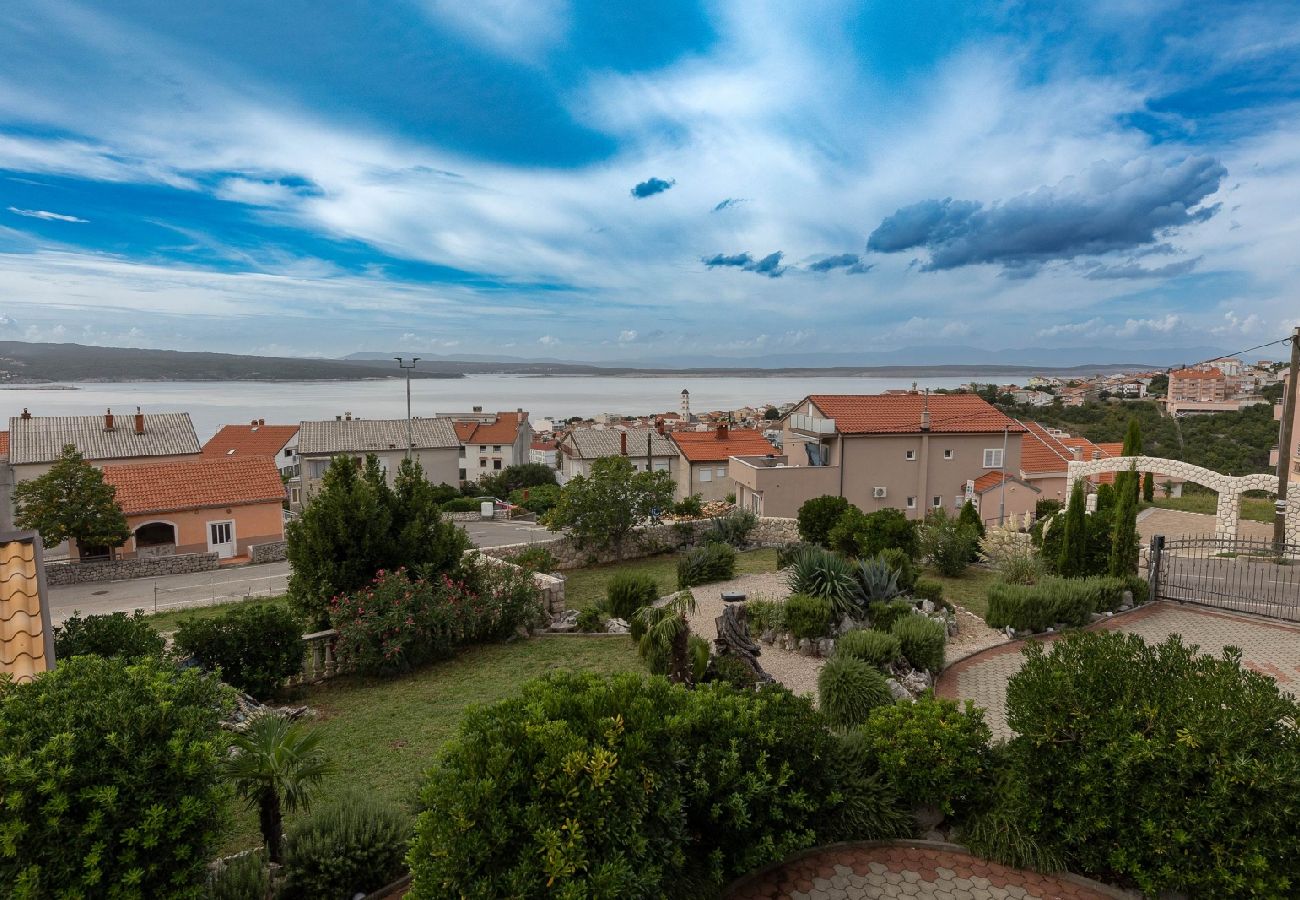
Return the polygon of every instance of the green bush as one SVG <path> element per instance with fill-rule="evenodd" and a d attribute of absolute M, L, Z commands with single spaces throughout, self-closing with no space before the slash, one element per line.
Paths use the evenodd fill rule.
<path fill-rule="evenodd" d="M 399 807 L 360 793 L 341 797 L 326 805 L 315 807 L 288 830 L 285 843 L 283 900 L 349 900 L 359 894 L 369 894 L 397 880 L 405 871 L 405 855 L 411 831 L 411 821 Z"/>
<path fill-rule="evenodd" d="M 738 692 L 724 685 L 703 684 L 692 690 L 628 673 L 602 678 L 590 673 L 563 673 L 525 685 L 517 698 L 470 709 L 429 775 L 421 796 L 423 807 L 410 855 L 413 900 L 435 897 L 716 897 L 730 880 L 802 849 L 845 837 L 846 809 L 868 809 L 889 791 L 874 782 L 851 784 L 851 792 L 834 780 L 835 741 L 809 701 L 777 688 Z M 880 832 L 852 835 L 861 838 L 891 837 L 899 831 L 886 803 Z"/>
<path fill-rule="evenodd" d="M 577 630 L 584 633 L 604 632 L 606 620 L 602 610 L 594 605 L 579 612 L 576 622 Z"/>
<path fill-rule="evenodd" d="M 865 514 L 856 507 L 850 507 L 844 512 L 831 530 L 827 539 L 831 548 L 850 557 L 861 558 L 875 556 L 889 549 L 898 549 L 910 558 L 917 553 L 917 532 L 915 523 L 900 510 L 888 508 Z"/>
<path fill-rule="evenodd" d="M 786 626 L 796 638 L 816 639 L 826 636 L 829 632 L 832 620 L 832 610 L 830 602 L 824 598 L 795 593 L 784 602 L 784 617 Z"/>
<path fill-rule="evenodd" d="M 132 616 L 120 611 L 105 615 L 93 615 L 82 618 L 77 611 L 54 630 L 55 659 L 62 660 L 81 655 L 132 658 L 162 655 L 166 641 L 154 630 L 140 610 L 136 610 Z"/>
<path fill-rule="evenodd" d="M 737 657 L 729 655 L 713 656 L 711 663 L 712 668 L 709 672 L 710 680 L 724 682 L 740 690 L 753 688 L 756 683 L 756 677 L 753 671 L 747 664 Z"/>
<path fill-rule="evenodd" d="M 820 545 L 824 547 L 829 546 L 829 533 L 850 505 L 844 497 L 826 495 L 807 500 L 800 507 L 797 514 L 799 536 L 803 542 Z"/>
<path fill-rule="evenodd" d="M 630 621 L 637 610 L 654 604 L 660 596 L 660 590 L 658 584 L 653 577 L 647 574 L 631 572 L 621 572 L 611 577 L 606 594 L 607 606 L 611 616 Z"/>
<path fill-rule="evenodd" d="M 927 515 L 920 529 L 919 542 L 921 555 L 928 559 L 941 574 L 950 577 L 960 576 L 977 554 L 979 533 L 973 526 L 962 523 L 959 519 L 949 516 L 944 509 L 937 509 Z"/>
<path fill-rule="evenodd" d="M 935 806 L 951 817 L 981 804 L 986 798 L 993 770 L 990 759 L 991 731 L 984 721 L 983 712 L 967 700 L 964 710 L 951 700 L 922 696 L 914 702 L 891 703 L 872 710 L 863 727 L 853 734 L 861 741 L 872 768 L 879 769 L 908 807 Z"/>
<path fill-rule="evenodd" d="M 1295 835 L 1300 832 L 1300 736 L 1295 727 L 1300 707 L 1269 678 L 1242 668 L 1240 653 L 1228 648 L 1220 658 L 1201 654 L 1175 637 L 1151 646 L 1135 635 L 1085 631 L 1045 645 L 1027 645 L 1025 665 L 1008 685 L 1008 722 L 1017 735 L 1006 747 L 1009 780 L 1024 786 L 1024 792 L 996 798 L 1004 819 L 1021 818 L 1033 841 L 1060 856 L 1071 871 L 1133 885 L 1149 897 L 1173 891 L 1195 896 L 1294 896 L 1300 881 L 1300 855 L 1295 852 Z"/>
<path fill-rule="evenodd" d="M 932 673 L 937 673 L 943 669 L 947 631 L 942 623 L 924 616 L 913 614 L 895 621 L 890 632 L 899 640 L 902 654 L 913 668 L 926 670 Z"/>
<path fill-rule="evenodd" d="M 705 540 L 725 543 L 737 548 L 744 547 L 747 543 L 749 534 L 757 524 L 757 515 L 747 510 L 733 510 L 726 515 L 715 518 L 704 535 Z"/>
<path fill-rule="evenodd" d="M 672 512 L 675 516 L 684 517 L 699 517 L 703 515 L 702 495 L 697 493 L 684 498 L 672 505 Z"/>
<path fill-rule="evenodd" d="M 901 619 L 914 615 L 916 607 L 911 600 L 901 599 L 885 603 L 874 603 L 870 605 L 868 610 L 870 623 L 873 630 L 887 633 L 891 632 L 894 624 Z"/>
<path fill-rule="evenodd" d="M 183 621 L 178 627 L 174 639 L 177 648 L 208 670 L 220 668 L 222 680 L 258 699 L 266 699 L 274 695 L 287 679 L 301 672 L 304 658 L 301 626 L 295 615 L 283 606 L 266 603 L 240 603 L 213 617 Z"/>
<path fill-rule="evenodd" d="M 795 558 L 787 573 L 787 579 L 793 593 L 821 597 L 830 602 L 834 616 L 860 615 L 861 605 L 861 592 L 857 577 L 857 569 L 853 563 L 832 551 L 813 546 L 806 549 Z"/>
<path fill-rule="evenodd" d="M 1121 603 L 1123 591 L 1129 588 L 1129 580 L 1105 576 L 1095 576 L 1084 578 L 1045 578 L 1035 585 L 996 583 L 989 588 L 986 622 L 994 628 L 1012 627 L 1019 631 L 1041 632 L 1048 627 L 1060 624 L 1079 626 L 1088 624 L 1094 612 L 1116 609 Z"/>
<path fill-rule="evenodd" d="M 271 882 L 266 853 L 260 849 L 225 860 L 209 872 L 204 893 L 205 900 L 265 900 L 271 892 Z"/>
<path fill-rule="evenodd" d="M 901 653 L 900 641 L 893 635 L 871 629 L 860 629 L 845 633 L 837 640 L 835 654 L 849 656 L 859 659 L 881 670 L 897 660 Z"/>
<path fill-rule="evenodd" d="M 688 654 L 690 659 L 692 671 L 692 682 L 697 684 L 705 680 L 711 655 L 711 647 L 709 641 L 693 633 L 688 636 Z"/>
<path fill-rule="evenodd" d="M 918 600 L 929 600 L 937 605 L 944 603 L 944 591 L 943 584 L 936 580 L 924 578 L 918 578 L 910 591 L 911 595 Z"/>
<path fill-rule="evenodd" d="M 755 599 L 747 601 L 744 605 L 744 611 L 747 621 L 750 634 L 756 637 L 765 631 L 770 630 L 780 632 L 786 628 L 784 603 L 765 599 Z"/>
<path fill-rule="evenodd" d="M 857 657 L 837 653 L 825 662 L 818 676 L 818 692 L 820 708 L 832 726 L 844 729 L 855 727 L 865 722 L 870 712 L 877 707 L 893 703 L 893 697 L 885 678 L 875 666 Z"/>
<path fill-rule="evenodd" d="M 0 679 L 0 880 L 8 896 L 22 900 L 56 897 L 188 898 L 200 891 L 223 827 L 227 797 L 220 779 L 220 765 L 226 743 L 218 721 L 229 703 L 229 693 L 216 680 L 193 669 L 180 670 L 164 660 L 145 657 L 132 662 L 89 655 L 61 659 L 55 669 L 26 684 Z"/>
<path fill-rule="evenodd" d="M 777 554 L 777 569 L 784 569 L 788 567 L 803 553 L 809 548 L 817 545 L 801 542 L 795 542 L 781 545 L 776 548 Z"/>
<path fill-rule="evenodd" d="M 904 592 L 911 592 L 916 584 L 918 575 L 912 556 L 902 549 L 895 547 L 883 549 L 878 555 L 881 560 L 898 574 L 898 587 Z"/>
<path fill-rule="evenodd" d="M 445 501 L 440 506 L 441 511 L 445 513 L 458 513 L 479 512 L 482 501 L 474 497 L 460 497 Z"/>
<path fill-rule="evenodd" d="M 548 548 L 538 545 L 533 545 L 515 555 L 510 561 L 516 565 L 530 572 L 552 573 L 558 569 L 558 562 L 555 556 Z"/>
<path fill-rule="evenodd" d="M 702 584 L 727 580 L 734 577 L 736 557 L 735 549 L 728 544 L 710 542 L 686 551 L 678 561 L 677 570 L 678 590 Z"/>
<path fill-rule="evenodd" d="M 507 498 L 509 502 L 537 515 L 543 515 L 552 509 L 558 502 L 560 495 L 560 487 L 555 484 L 544 484 L 511 490 Z"/>

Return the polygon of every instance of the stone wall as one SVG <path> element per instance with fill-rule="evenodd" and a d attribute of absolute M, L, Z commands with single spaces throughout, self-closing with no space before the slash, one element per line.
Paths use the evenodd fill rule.
<path fill-rule="evenodd" d="M 762 547 L 775 547 L 799 542 L 798 521 L 794 518 L 768 517 L 760 517 L 756 526 L 749 536 L 751 542 Z"/>
<path fill-rule="evenodd" d="M 287 541 L 281 540 L 248 546 L 251 564 L 259 564 L 286 560 Z"/>
<path fill-rule="evenodd" d="M 563 576 L 541 573 L 533 573 L 533 580 L 543 602 L 543 607 L 549 615 L 554 616 L 566 610 L 565 589 L 565 580 Z M 465 556 L 477 556 L 494 565 L 513 566 L 509 559 L 490 554 L 489 550 L 497 550 L 502 548 L 467 549 Z"/>
<path fill-rule="evenodd" d="M 45 565 L 46 583 L 50 586 L 56 586 L 182 574 L 214 570 L 219 567 L 219 559 L 216 552 L 146 558 L 140 558 L 88 563 L 50 563 Z"/>

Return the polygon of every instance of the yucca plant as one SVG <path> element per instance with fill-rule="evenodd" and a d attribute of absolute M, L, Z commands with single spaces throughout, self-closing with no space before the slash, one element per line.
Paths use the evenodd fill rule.
<path fill-rule="evenodd" d="M 745 546 L 749 534 L 757 524 L 757 516 L 748 510 L 736 509 L 725 515 L 714 519 L 710 528 L 705 537 L 707 541 L 725 543 L 738 548 Z"/>
<path fill-rule="evenodd" d="M 884 559 L 878 555 L 860 561 L 855 574 L 865 604 L 888 601 L 902 593 L 899 583 L 899 572 Z"/>
<path fill-rule="evenodd" d="M 819 547 L 810 546 L 797 555 L 789 568 L 787 576 L 792 593 L 821 597 L 829 601 L 834 615 L 838 618 L 861 615 L 860 592 L 853 563 L 833 552 Z"/>

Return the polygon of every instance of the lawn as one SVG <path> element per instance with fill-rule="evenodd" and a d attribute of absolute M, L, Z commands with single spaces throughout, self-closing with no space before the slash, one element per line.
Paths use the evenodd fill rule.
<path fill-rule="evenodd" d="M 146 620 L 158 633 L 163 634 L 174 632 L 181 622 L 211 618 L 221 614 L 235 605 L 252 602 L 270 603 L 283 606 L 288 604 L 285 595 L 253 597 L 248 600 L 239 600 L 215 605 L 186 607 L 147 615 Z"/>
<path fill-rule="evenodd" d="M 945 599 L 968 610 L 983 619 L 987 611 L 987 595 L 989 587 L 998 578 L 992 570 L 974 566 L 969 566 L 961 577 L 947 577 L 939 574 L 936 570 L 927 568 L 923 572 L 924 578 L 936 581 L 943 585 Z"/>
<path fill-rule="evenodd" d="M 290 703 L 306 703 L 320 714 L 308 727 L 322 731 L 324 748 L 333 768 L 318 797 L 324 798 L 349 788 L 415 809 L 418 789 L 439 748 L 453 735 L 468 705 L 489 703 L 514 695 L 524 682 L 558 670 L 585 670 L 601 674 L 645 670 L 631 641 L 625 637 L 541 637 L 510 643 L 468 647 L 455 658 L 405 676 L 384 679 L 343 677 L 306 689 Z M 222 853 L 234 852 L 260 843 L 255 816 L 240 804 Z"/>
<path fill-rule="evenodd" d="M 1144 507 L 1151 506 L 1168 509 L 1212 515 L 1216 513 L 1218 495 L 1214 493 L 1198 492 L 1187 492 L 1181 497 L 1162 498 L 1158 497 L 1151 503 L 1142 503 Z M 1247 496 L 1241 498 L 1240 519 L 1269 523 L 1274 522 L 1275 514 L 1272 500 L 1262 497 Z"/>
<path fill-rule="evenodd" d="M 566 605 L 570 608 L 581 610 L 606 597 L 607 585 L 616 574 L 627 572 L 651 575 L 659 585 L 661 596 L 676 591 L 676 568 L 679 554 L 662 554 L 638 559 L 589 567 L 563 572 L 566 579 L 565 590 Z M 766 548 L 737 553 L 736 575 L 776 572 L 776 549 Z"/>

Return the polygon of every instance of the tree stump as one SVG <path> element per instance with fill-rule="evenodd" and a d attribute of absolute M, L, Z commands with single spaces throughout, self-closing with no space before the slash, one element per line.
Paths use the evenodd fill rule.
<path fill-rule="evenodd" d="M 761 650 L 757 643 L 750 637 L 742 605 L 731 605 L 724 607 L 722 614 L 715 619 L 718 637 L 714 641 L 719 656 L 731 656 L 744 662 L 753 672 L 757 683 L 762 684 L 772 683 L 774 679 L 770 674 L 766 673 L 757 659 L 761 654 Z"/>

